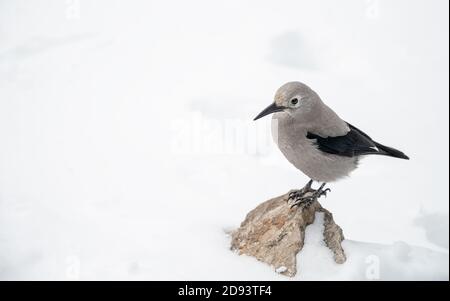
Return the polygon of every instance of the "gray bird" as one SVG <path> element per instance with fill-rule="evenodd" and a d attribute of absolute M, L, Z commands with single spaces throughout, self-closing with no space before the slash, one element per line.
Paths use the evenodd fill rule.
<path fill-rule="evenodd" d="M 260 113 L 254 120 L 258 119 L 269 114 L 274 113 L 272 120 L 272 134 L 277 145 L 288 161 L 305 174 L 311 179 L 303 189 L 293 191 L 288 198 L 294 201 L 293 207 L 302 204 L 308 206 L 316 199 L 330 191 L 324 188 L 327 183 L 335 181 L 347 176 L 357 168 L 360 157 L 368 155 L 381 155 L 404 159 L 409 159 L 403 152 L 376 142 L 363 132 L 340 118 L 334 111 L 324 104 L 319 95 L 306 85 L 299 82 L 289 82 L 279 88 L 274 97 L 274 102 Z M 313 181 L 322 182 L 320 188 L 316 190 L 311 188 Z"/>

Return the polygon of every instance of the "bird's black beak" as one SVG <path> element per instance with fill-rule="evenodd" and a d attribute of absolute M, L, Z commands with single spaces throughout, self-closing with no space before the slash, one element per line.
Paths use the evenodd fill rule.
<path fill-rule="evenodd" d="M 278 106 L 274 103 L 273 103 L 265 109 L 259 114 L 254 118 L 254 121 L 259 119 L 267 115 L 277 112 L 283 111 L 285 108 L 286 107 Z"/>

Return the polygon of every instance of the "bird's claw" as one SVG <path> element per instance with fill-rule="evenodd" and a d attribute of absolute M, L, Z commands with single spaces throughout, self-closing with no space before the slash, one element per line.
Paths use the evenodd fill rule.
<path fill-rule="evenodd" d="M 287 201 L 288 202 L 291 200 L 297 200 L 303 197 L 306 193 L 310 192 L 314 192 L 316 191 L 312 189 L 311 186 L 313 182 L 311 179 L 303 188 L 299 190 L 295 190 L 289 193 Z"/>
<path fill-rule="evenodd" d="M 297 190 L 290 192 L 288 196 L 288 201 L 294 199 L 295 199 L 304 194 L 302 190 Z"/>
<path fill-rule="evenodd" d="M 291 201 L 293 201 L 295 203 L 299 202 L 299 200 L 306 198 L 304 197 L 307 192 L 311 192 L 309 191 L 305 191 L 302 189 L 300 190 L 296 190 L 292 192 L 289 193 L 287 201 L 289 203 Z"/>
<path fill-rule="evenodd" d="M 331 190 L 330 188 L 329 188 L 324 189 L 326 190 L 317 191 L 317 196 L 318 194 L 317 198 L 321 198 L 319 197 L 323 196 L 327 197 L 327 193 L 332 191 Z"/>
<path fill-rule="evenodd" d="M 301 198 L 303 198 L 306 193 L 309 193 L 314 192 L 316 191 L 308 187 L 298 190 L 295 190 L 289 193 L 287 201 L 293 200 L 295 201 Z"/>
<path fill-rule="evenodd" d="M 312 196 L 310 197 L 303 197 L 296 199 L 295 199 L 294 203 L 290 206 L 290 210 L 291 209 L 295 207 L 299 207 L 301 206 L 306 209 L 310 207 L 311 205 L 316 199 L 316 198 Z"/>
<path fill-rule="evenodd" d="M 295 207 L 299 207 L 301 206 L 306 209 L 310 207 L 314 202 L 322 196 L 326 197 L 328 192 L 331 192 L 331 189 L 328 188 L 323 190 L 321 189 L 313 191 L 309 190 L 307 191 L 299 190 L 289 193 L 289 196 L 288 201 L 290 200 L 294 200 L 293 204 L 290 207 L 291 209 Z M 306 196 L 304 195 L 308 192 L 313 192 L 311 196 Z"/>

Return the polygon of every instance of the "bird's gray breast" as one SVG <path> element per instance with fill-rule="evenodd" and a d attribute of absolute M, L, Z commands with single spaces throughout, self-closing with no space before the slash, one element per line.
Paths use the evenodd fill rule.
<path fill-rule="evenodd" d="M 344 157 L 325 153 L 318 149 L 314 139 L 308 139 L 306 136 L 308 131 L 307 127 L 294 121 L 284 117 L 280 118 L 280 114 L 274 114 L 272 121 L 272 135 L 275 142 L 288 161 L 313 180 L 321 182 L 332 182 L 349 175 L 357 166 L 357 158 Z"/>

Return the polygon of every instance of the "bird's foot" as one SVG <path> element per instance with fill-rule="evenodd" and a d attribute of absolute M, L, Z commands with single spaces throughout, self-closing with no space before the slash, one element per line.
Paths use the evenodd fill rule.
<path fill-rule="evenodd" d="M 298 199 L 303 197 L 306 193 L 313 192 L 315 192 L 315 190 L 311 188 L 313 182 L 311 179 L 303 188 L 298 190 L 294 190 L 289 193 L 287 201 L 288 202 L 292 200 L 294 201 Z"/>
<path fill-rule="evenodd" d="M 301 207 L 306 209 L 309 208 L 316 199 L 312 196 L 306 196 L 308 197 L 303 196 L 295 199 L 294 200 L 292 204 L 290 206 L 291 209 L 295 207 Z"/>
<path fill-rule="evenodd" d="M 331 192 L 331 190 L 332 189 L 328 188 L 325 189 L 322 188 L 318 190 L 314 193 L 318 196 L 316 197 L 317 199 L 320 198 L 321 196 L 325 196 L 326 197 L 328 192 Z"/>
<path fill-rule="evenodd" d="M 301 188 L 303 189 L 295 190 L 291 191 L 289 194 L 287 201 L 296 201 L 296 200 L 301 198 L 305 196 L 305 194 L 313 192 L 315 192 L 316 191 L 310 188 L 309 189 Z"/>
<path fill-rule="evenodd" d="M 293 197 L 288 198 L 293 200 L 293 202 L 290 207 L 291 207 L 291 209 L 295 207 L 301 207 L 305 209 L 309 208 L 312 204 L 322 196 L 326 197 L 327 193 L 331 191 L 329 188 L 325 189 L 324 190 L 322 186 L 320 189 L 316 190 L 309 188 L 309 190 L 302 193 L 299 193 L 296 191 L 293 192 Z M 306 194 L 309 192 L 308 196 Z"/>

